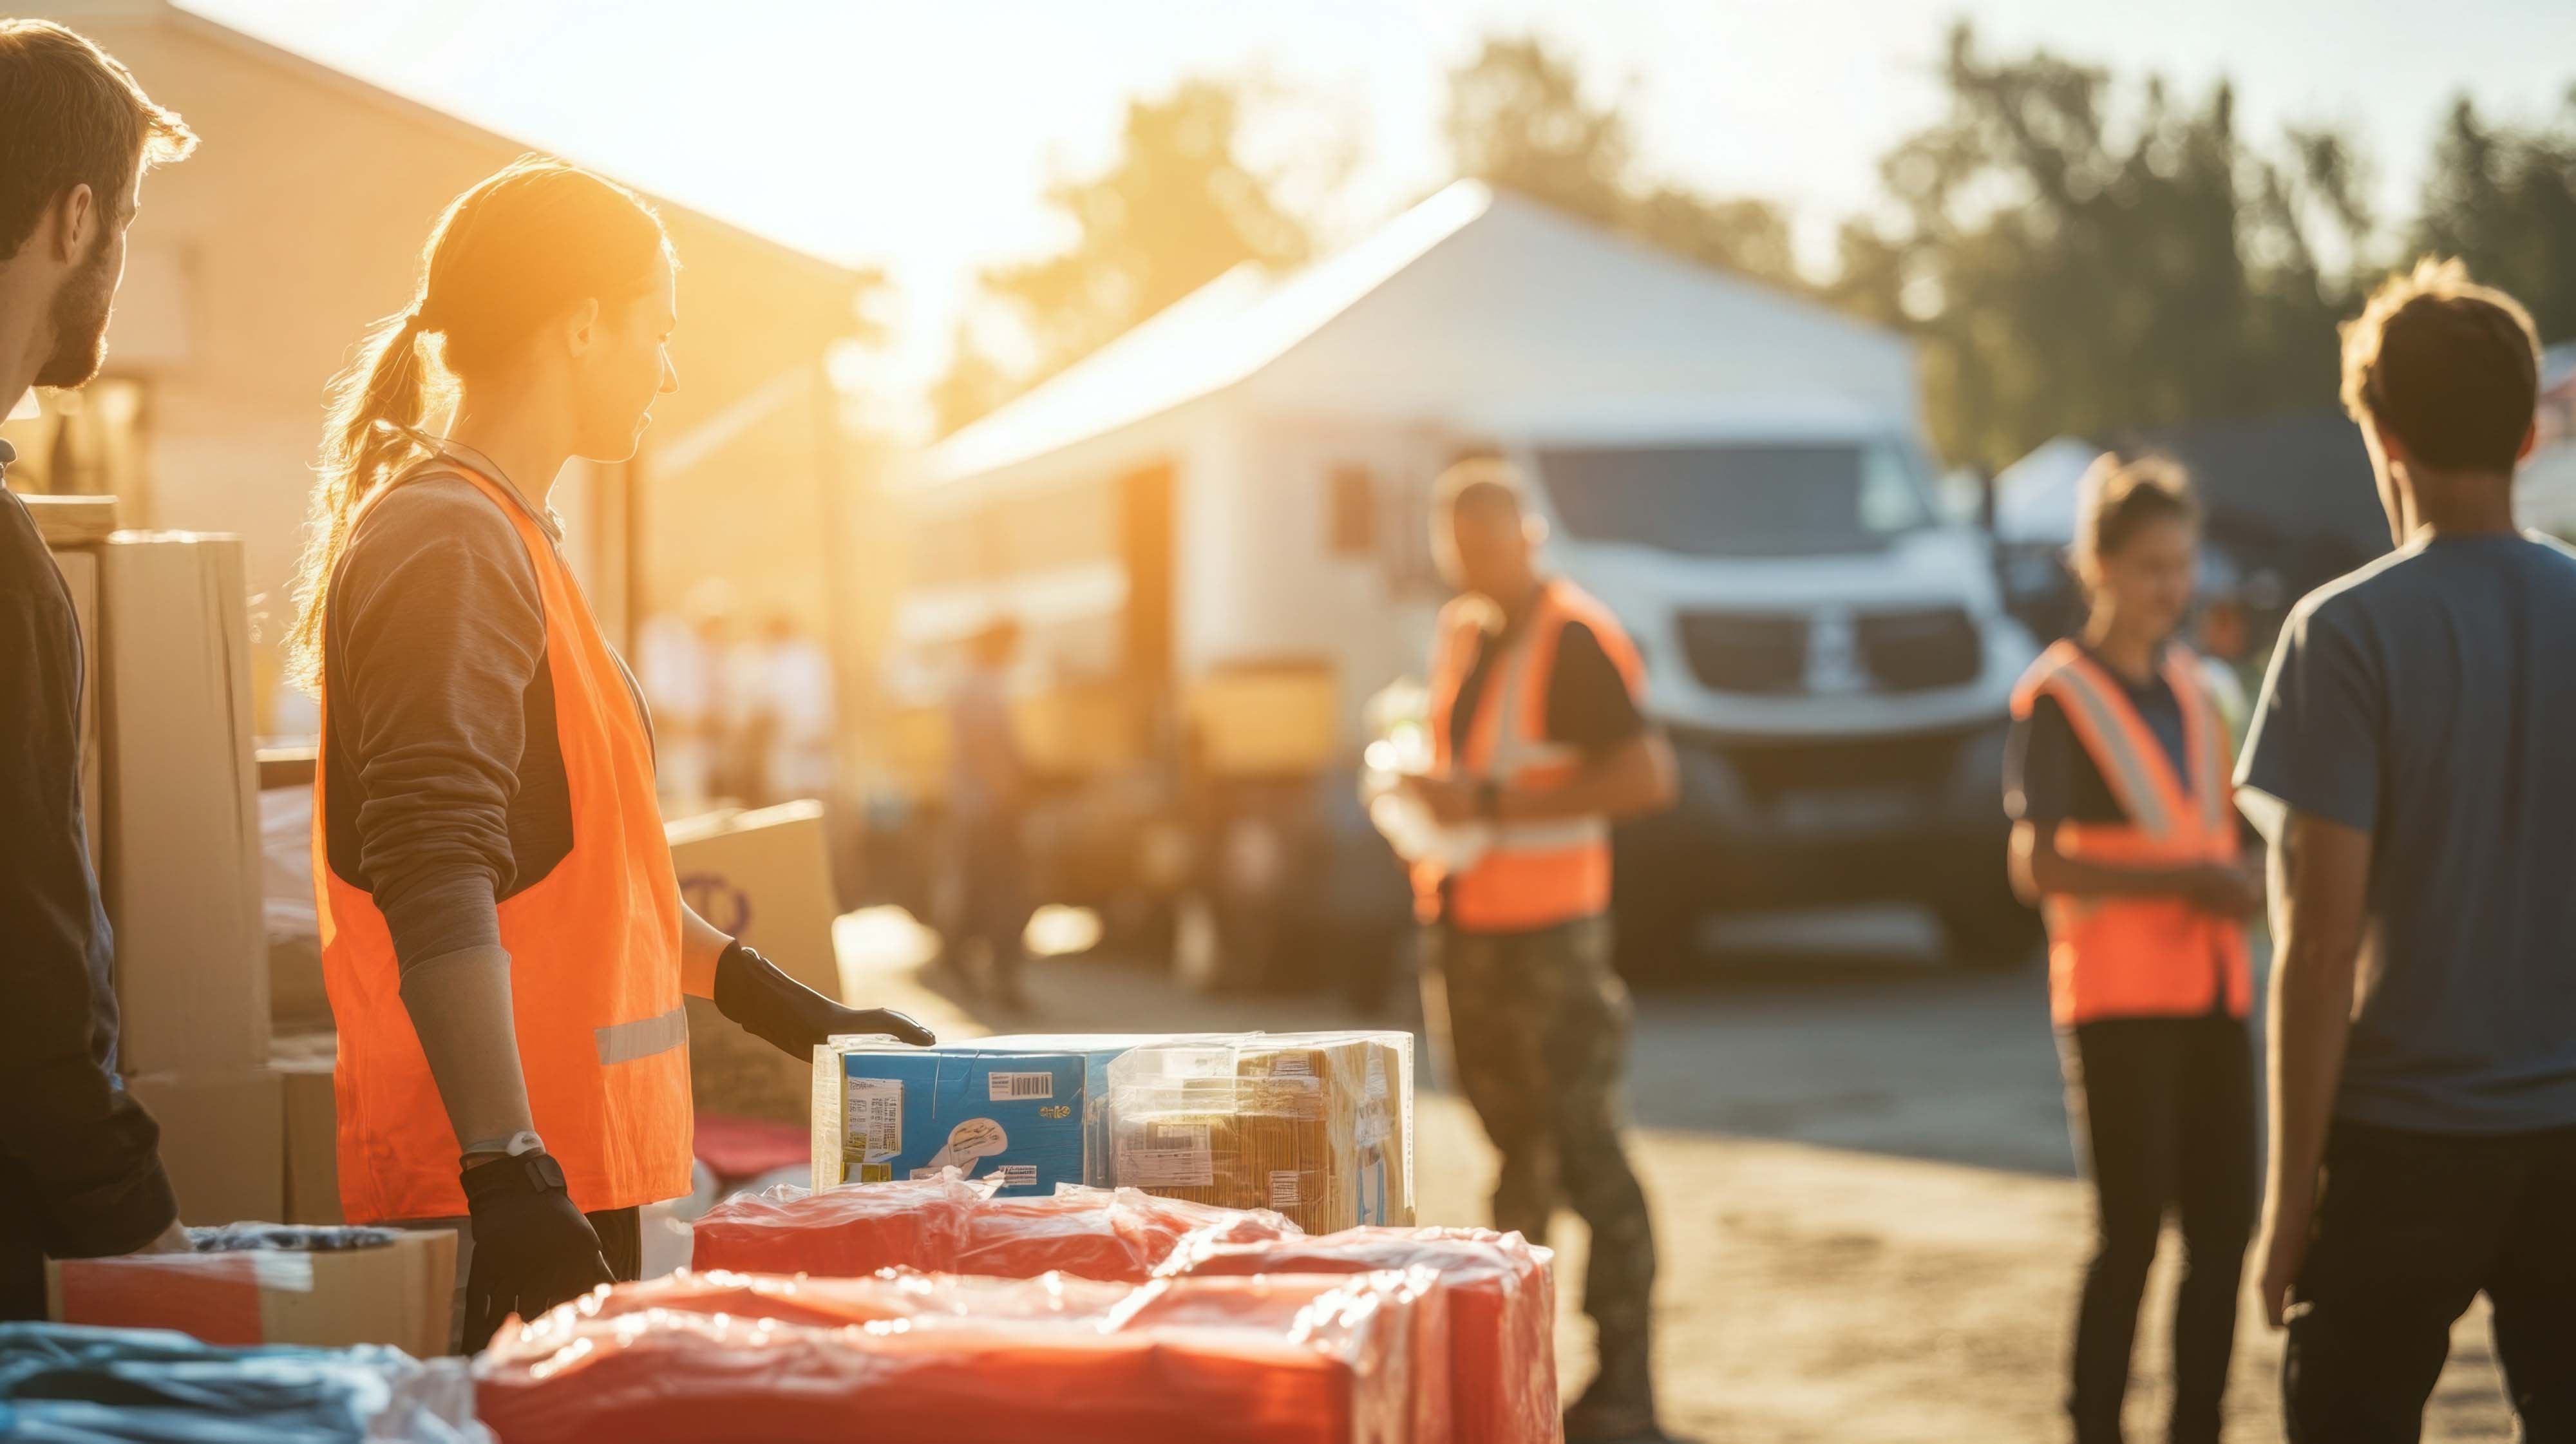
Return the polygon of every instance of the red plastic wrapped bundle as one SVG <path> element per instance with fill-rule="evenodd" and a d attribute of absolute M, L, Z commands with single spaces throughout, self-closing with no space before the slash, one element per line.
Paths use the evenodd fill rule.
<path fill-rule="evenodd" d="M 1448 1300 L 1451 1349 L 1449 1368 L 1457 1444 L 1554 1444 L 1563 1438 L 1553 1343 L 1554 1301 L 1550 1249 L 1527 1243 L 1520 1234 L 1477 1229 L 1360 1227 L 1318 1237 L 1262 1242 L 1191 1239 L 1162 1266 L 1165 1275 L 1204 1278 L 1222 1275 L 1350 1273 L 1381 1270 L 1430 1269 Z"/>
<path fill-rule="evenodd" d="M 1054 1277 L 1014 1282 L 911 1275 L 838 1280 L 685 1273 L 607 1290 L 502 1334 L 475 1363 L 478 1414 L 505 1444 L 692 1444 L 711 1439 L 918 1444 L 1448 1444 L 1443 1378 L 1417 1379 L 1417 1359 L 1446 1352 L 1444 1302 L 1431 1277 L 1423 1272 L 1161 1280 L 1133 1287 Z"/>
<path fill-rule="evenodd" d="M 992 1183 L 945 1178 L 844 1187 L 809 1196 L 784 1189 L 719 1205 L 695 1223 L 694 1264 L 700 1269 L 857 1278 L 887 1267 L 1002 1278 L 1032 1278 L 1051 1271 L 1111 1282 L 1143 1282 L 1189 1237 L 1246 1243 L 1299 1236 L 1295 1225 L 1269 1211 L 1244 1212 L 1124 1190 L 1066 1189 L 1052 1197 L 995 1198 Z"/>

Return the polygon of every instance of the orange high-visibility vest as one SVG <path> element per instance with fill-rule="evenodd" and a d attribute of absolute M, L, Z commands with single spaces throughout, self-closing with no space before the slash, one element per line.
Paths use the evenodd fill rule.
<path fill-rule="evenodd" d="M 614 1209 L 685 1195 L 691 1185 L 693 1126 L 683 991 L 679 894 L 657 801 L 651 743 L 639 708 L 574 578 L 538 523 L 502 484 L 452 461 L 428 474 L 463 476 L 511 519 L 527 549 L 542 597 L 557 730 L 572 812 L 573 847 L 553 869 L 498 905 L 500 942 L 510 955 L 516 1033 L 534 1126 L 564 1171 L 571 1197 L 584 1212 Z M 337 1025 L 338 1167 L 344 1212 L 351 1223 L 461 1215 L 468 1211 L 458 1178 L 460 1147 L 399 991 L 399 968 L 387 925 L 370 894 L 340 877 L 328 864 L 326 766 L 316 767 L 312 846 L 326 988 Z"/>
<path fill-rule="evenodd" d="M 1464 757 L 1452 756 L 1452 716 L 1484 635 L 1482 602 L 1466 598 L 1451 601 L 1440 615 L 1432 665 L 1430 724 L 1436 772 L 1533 791 L 1562 785 L 1579 771 L 1583 760 L 1577 749 L 1547 739 L 1547 700 L 1559 638 L 1569 620 L 1587 624 L 1634 694 L 1642 686 L 1643 666 L 1631 642 L 1604 607 L 1568 581 L 1546 582 L 1533 614 L 1490 664 L 1469 726 Z M 1600 914 L 1609 907 L 1611 879 L 1610 822 L 1600 815 L 1539 822 L 1496 825 L 1490 848 L 1466 870 L 1451 877 L 1433 860 L 1413 866 L 1418 916 L 1427 923 L 1444 918 L 1450 925 L 1473 932 L 1529 931 Z"/>
<path fill-rule="evenodd" d="M 2169 645 L 2160 667 L 2183 712 L 2190 778 L 2177 777 L 2169 755 L 2130 703 L 2125 689 L 2070 641 L 2061 640 L 2046 651 L 2019 683 L 2012 700 L 2013 716 L 2025 720 L 2043 692 L 2056 700 L 2128 818 L 2120 824 L 2060 823 L 2055 846 L 2066 857 L 2113 866 L 2164 867 L 2236 860 L 2240 847 L 2230 778 L 2233 765 L 2228 731 L 2186 648 Z M 2237 1018 L 2249 1011 L 2251 984 L 2245 927 L 2237 921 L 2212 915 L 2174 897 L 2077 897 L 2051 894 L 2041 901 L 2050 937 L 2052 1017 L 2061 1027 L 2111 1017 L 2201 1015 L 2222 1005 Z"/>

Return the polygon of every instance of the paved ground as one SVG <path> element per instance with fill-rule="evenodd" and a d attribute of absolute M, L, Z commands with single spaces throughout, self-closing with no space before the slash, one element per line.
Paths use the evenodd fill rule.
<path fill-rule="evenodd" d="M 1729 961 L 1701 985 L 1641 996 L 1633 1081 L 1637 1163 L 1654 1203 L 1662 1249 L 1659 1359 L 1671 1428 L 1709 1442 L 2057 1440 L 2065 1333 L 2086 1232 L 2086 1199 L 2074 1172 L 2037 968 L 1964 973 L 1939 967 L 1913 920 L 1892 915 L 1817 920 L 1720 936 Z M 928 986 L 907 960 L 904 923 L 879 914 L 844 937 L 854 987 L 922 1010 L 943 1031 L 1269 1029 L 1411 1024 L 1410 1013 L 1370 1020 L 1327 998 L 1197 997 L 1139 969 L 1095 958 L 1049 960 L 1032 970 L 1033 1017 L 981 1016 Z M 1427 1076 L 1417 1112 L 1424 1221 L 1481 1224 L 1493 1159 L 1469 1111 Z M 2425 1437 L 2439 1442 L 2510 1438 L 2479 1312 L 2462 1322 Z M 2231 1439 L 2277 1441 L 2278 1346 L 2248 1308 L 2231 1400 Z M 2160 1265 L 2142 1335 L 2130 1433 L 2160 1438 L 2167 1278 Z M 1559 1344 L 1568 1391 L 1589 1375 L 1588 1331 L 1569 1296 Z M 1569 1217 L 1557 1225 L 1561 1280 L 1580 1280 L 1581 1228 Z"/>

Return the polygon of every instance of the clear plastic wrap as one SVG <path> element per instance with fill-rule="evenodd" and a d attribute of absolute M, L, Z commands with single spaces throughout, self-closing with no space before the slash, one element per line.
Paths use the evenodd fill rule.
<path fill-rule="evenodd" d="M 1412 1035 L 1392 1030 L 1341 1033 L 1261 1034 L 1163 1041 L 1135 1047 L 1109 1064 L 1103 1123 L 1105 1166 L 1092 1180 L 1228 1208 L 1273 1208 L 1313 1234 L 1365 1224 L 1405 1225 L 1414 1219 Z"/>
<path fill-rule="evenodd" d="M 1417 1360 L 1446 1348 L 1444 1303 L 1428 1273 L 1161 1280 L 1132 1287 L 1053 1277 L 1011 1282 L 905 1274 L 859 1279 L 805 1279 L 689 1273 L 605 1290 L 500 1335 L 475 1364 L 478 1412 L 507 1444 L 678 1444 L 720 1438 L 820 1444 L 858 1438 L 897 1444 L 1448 1444 L 1441 1378 L 1417 1379 Z"/>
<path fill-rule="evenodd" d="M 846 1188 L 810 1195 L 786 1188 L 723 1203 L 696 1222 L 694 1259 L 698 1268 L 852 1278 L 890 1268 L 1019 1279 L 1056 1271 L 1084 1279 L 1131 1283 L 1143 1281 L 1189 1237 L 1248 1242 L 1294 1236 L 1297 1226 L 1268 1211 L 1246 1213 L 1122 1190 L 1067 1188 L 1048 1198 L 995 1197 L 991 1180 L 962 1180 L 953 1176 Z"/>
<path fill-rule="evenodd" d="M 1404 1229 L 1363 1227 L 1319 1237 L 1247 1243 L 1206 1237 L 1188 1239 L 1161 1267 L 1166 1276 L 1201 1278 L 1248 1275 L 1340 1273 L 1430 1269 L 1448 1303 L 1450 1393 L 1457 1444 L 1555 1444 L 1563 1438 L 1553 1339 L 1553 1252 L 1514 1233 L 1435 1227 Z"/>

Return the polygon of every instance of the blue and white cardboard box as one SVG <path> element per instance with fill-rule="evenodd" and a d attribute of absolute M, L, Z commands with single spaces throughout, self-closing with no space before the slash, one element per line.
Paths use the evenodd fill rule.
<path fill-rule="evenodd" d="M 1108 1063 L 1149 1038 L 1123 1035 L 1025 1035 L 978 1039 L 914 1049 L 881 1037 L 840 1037 L 816 1048 L 812 1162 L 814 1188 L 932 1176 L 950 1165 L 972 1178 L 999 1178 L 1004 1195 L 1051 1196 L 1059 1183 L 1085 1183 L 1091 1149 L 1090 1102 L 1106 1093 Z"/>

